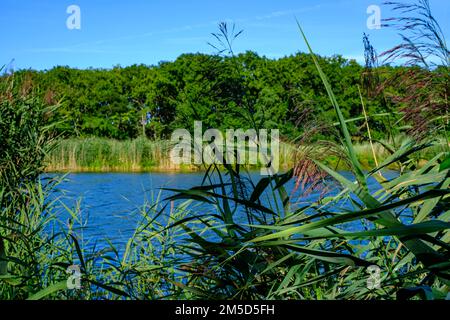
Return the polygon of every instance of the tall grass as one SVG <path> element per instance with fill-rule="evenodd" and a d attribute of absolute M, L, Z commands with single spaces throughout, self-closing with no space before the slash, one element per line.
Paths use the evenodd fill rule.
<path fill-rule="evenodd" d="M 65 286 L 65 282 L 60 282 L 66 271 L 58 265 L 67 261 L 65 254 L 57 248 L 62 243 L 44 232 L 52 219 L 52 213 L 48 206 L 47 198 L 49 190 L 54 186 L 55 181 L 48 181 L 42 184 L 39 177 L 44 168 L 43 160 L 53 144 L 53 138 L 50 133 L 51 126 L 47 120 L 54 107 L 46 106 L 34 96 L 34 87 L 28 78 L 19 78 L 13 75 L 3 78 L 0 84 L 0 138 L 2 145 L 0 152 L 0 299 L 18 299 L 33 298 L 38 294 L 49 292 Z"/>
<path fill-rule="evenodd" d="M 448 208 L 450 177 L 449 153 L 439 151 L 420 168 L 418 154 L 432 145 L 433 137 L 419 144 L 407 139 L 400 146 L 381 143 L 388 156 L 367 172 L 359 161 L 345 120 L 326 76 L 303 34 L 339 122 L 342 149 L 355 179 L 348 179 L 322 162 L 314 162 L 339 188 L 337 193 L 327 192 L 318 201 L 294 207 L 292 196 L 286 192 L 284 185 L 294 177 L 294 171 L 253 181 L 238 167 L 227 166 L 225 174 L 213 166 L 207 171 L 202 185 L 188 190 L 170 190 L 175 193 L 168 200 L 187 199 L 211 207 L 173 224 L 173 229 L 183 229 L 189 240 L 181 241 L 179 247 L 190 258 L 184 269 L 184 281 L 177 285 L 196 298 L 219 299 L 407 299 L 418 296 L 424 299 L 443 299 L 448 294 L 450 282 L 449 212 Z M 383 176 L 383 169 L 393 164 L 399 168 L 399 176 L 389 180 Z M 379 286 L 371 286 L 368 266 L 379 270 Z M 369 190 L 368 178 L 376 178 L 381 184 L 381 190 Z"/>
<path fill-rule="evenodd" d="M 119 171 L 128 172 L 134 172 L 152 170 L 166 170 L 168 171 L 181 169 L 172 164 L 169 157 L 170 141 L 153 141 L 143 138 L 139 138 L 134 140 L 120 141 L 109 139 L 92 137 L 84 139 L 71 139 L 59 141 L 56 147 L 49 155 L 47 159 L 48 162 L 47 171 L 64 171 L 81 172 L 85 171 L 102 172 Z"/>
<path fill-rule="evenodd" d="M 202 167 L 191 165 L 175 165 L 170 158 L 171 141 L 165 140 L 154 141 L 144 138 L 122 141 L 104 138 L 92 137 L 90 138 L 75 138 L 59 140 L 48 154 L 45 161 L 46 165 L 45 171 L 50 172 L 150 172 L 154 171 L 163 172 L 188 172 L 201 171 Z M 295 145 L 284 141 L 280 146 L 280 165 L 282 170 L 286 170 L 294 166 L 301 154 L 314 147 L 310 145 Z M 364 168 L 369 169 L 375 164 L 372 149 L 370 143 L 364 142 L 355 144 L 355 153 Z M 382 161 L 387 158 L 389 154 L 382 144 L 396 145 L 398 146 L 408 139 L 406 136 L 398 136 L 392 141 L 386 140 L 374 143 L 376 158 Z M 420 152 L 416 156 L 424 160 L 431 159 L 438 149 L 444 146 L 446 142 L 441 139 L 431 148 Z M 343 171 L 349 168 L 338 156 L 329 156 L 323 161 L 330 166 Z M 246 168 L 255 169 L 259 167 L 247 165 Z M 395 165 L 390 168 L 396 169 Z"/>
<path fill-rule="evenodd" d="M 111 265 L 111 249 L 102 251 L 89 251 L 84 248 L 80 235 L 79 211 L 65 207 L 60 198 L 54 196 L 54 190 L 64 177 L 43 178 L 46 158 L 55 145 L 55 138 L 52 134 L 51 114 L 57 106 L 48 106 L 41 100 L 36 97 L 35 86 L 29 79 L 10 74 L 0 79 L 0 140 L 2 144 L 0 151 L 0 300 L 11 299 L 28 299 L 32 300 L 56 298 L 61 299 L 92 299 L 101 297 L 128 296 L 110 284 L 117 272 Z M 83 288 L 79 290 L 68 290 L 69 276 L 67 268 L 73 265 L 79 265 L 83 275 Z M 69 221 L 62 220 L 65 215 Z"/>
<path fill-rule="evenodd" d="M 55 147 L 48 155 L 46 159 L 47 166 L 45 171 L 52 172 L 136 172 L 159 171 L 167 172 L 176 171 L 198 171 L 202 168 L 194 165 L 177 165 L 172 162 L 170 158 L 170 151 L 173 146 L 171 142 L 166 140 L 153 141 L 143 137 L 133 140 L 120 141 L 106 138 L 90 137 L 92 138 L 76 138 L 61 140 L 57 143 Z M 281 143 L 280 148 L 280 161 L 282 168 L 287 168 L 293 165 L 294 161 L 294 154 L 297 149 L 293 146 L 286 143 Z M 259 166 L 252 166 L 255 168 Z"/>

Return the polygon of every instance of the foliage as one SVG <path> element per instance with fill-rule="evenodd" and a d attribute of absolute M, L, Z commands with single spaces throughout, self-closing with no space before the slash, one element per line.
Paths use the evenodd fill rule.
<path fill-rule="evenodd" d="M 420 139 L 405 138 L 398 142 L 393 135 L 383 141 L 376 131 L 402 119 L 389 109 L 397 104 L 387 99 L 390 94 L 404 95 L 412 103 L 414 84 L 403 82 L 404 87 L 383 86 L 383 92 L 366 100 L 359 89 L 362 67 L 339 57 L 327 58 L 315 56 L 302 30 L 309 53 L 271 61 L 251 53 L 234 56 L 225 25 L 221 25 L 223 36 L 232 56 L 183 55 L 173 63 L 162 63 L 157 67 L 136 66 L 109 70 L 75 70 L 61 67 L 45 72 L 22 72 L 1 78 L 0 109 L 0 299 L 364 299 L 407 299 L 419 296 L 425 299 L 446 299 L 450 283 L 450 219 L 449 203 L 450 163 L 448 150 L 438 147 L 429 151 L 436 142 L 434 132 L 443 128 L 427 127 Z M 202 184 L 187 190 L 169 189 L 174 193 L 162 202 L 159 195 L 140 210 L 142 219 L 124 251 L 113 247 L 99 248 L 83 241 L 83 220 L 78 208 L 68 208 L 53 193 L 60 179 L 41 175 L 50 150 L 64 150 L 65 145 L 54 149 L 53 134 L 100 136 L 121 139 L 139 136 L 141 119 L 151 112 L 152 121 L 144 125 L 144 133 L 154 138 L 166 137 L 171 130 L 197 119 L 205 122 L 208 127 L 282 127 L 284 134 L 295 137 L 308 127 L 297 128 L 297 122 L 321 123 L 327 131 L 318 130 L 312 140 L 328 134 L 334 138 L 318 144 L 314 153 L 298 148 L 303 157 L 292 170 L 253 181 L 241 165 L 208 166 Z M 88 165 L 105 166 L 117 142 L 92 138 L 83 150 L 70 139 L 68 144 Z M 399 71 L 416 72 L 430 79 L 449 69 L 392 67 L 374 67 L 382 72 L 376 81 L 380 83 Z M 384 158 L 374 159 L 371 170 L 364 170 L 355 141 L 368 140 L 370 149 L 383 148 Z M 441 82 L 428 81 L 422 101 L 441 105 L 445 79 Z M 353 177 L 346 177 L 324 161 L 323 155 L 331 151 L 349 166 Z M 66 270 L 71 264 L 80 266 L 82 288 L 69 291 Z M 129 143 L 140 155 L 152 153 L 149 140 L 142 137 Z M 380 270 L 380 285 L 368 285 L 368 266 Z M 388 178 L 383 170 L 393 165 L 399 170 L 396 176 Z M 374 120 L 377 111 L 389 113 L 388 122 Z M 378 180 L 379 190 L 369 189 L 369 179 Z M 431 152 L 428 162 L 420 163 L 422 152 Z M 58 108 L 50 107 L 61 99 L 67 103 Z M 294 183 L 294 193 L 288 194 L 286 186 Z M 313 201 L 302 198 L 312 193 L 317 196 Z M 238 117 L 245 110 L 250 117 Z M 447 146 L 448 138 L 445 133 L 443 145 Z M 65 222 L 63 212 L 70 214 Z M 363 75 L 370 71 L 369 63 Z M 445 114 L 437 117 L 446 121 Z"/>
<path fill-rule="evenodd" d="M 34 89 L 31 78 L 25 75 L 20 79 L 21 75 L 9 76 L 1 83 L 0 94 L 0 141 L 2 141 L 0 148 L 0 177 L 5 194 L 13 194 L 16 188 L 24 184 L 34 181 L 44 169 L 44 159 L 45 155 L 51 148 L 52 135 L 50 134 L 51 126 L 49 119 L 56 108 L 47 106 L 40 100 L 35 98 L 33 91 Z"/>
<path fill-rule="evenodd" d="M 332 107 L 321 89 L 320 79 L 316 73 L 309 54 L 302 53 L 274 60 L 259 56 L 251 51 L 237 55 L 226 56 L 199 54 L 184 54 L 172 62 L 163 62 L 156 66 L 135 65 L 128 67 L 115 67 L 109 70 L 103 69 L 78 70 L 60 66 L 47 71 L 35 71 L 23 70 L 16 73 L 31 78 L 39 88 L 38 93 L 43 99 L 62 101 L 62 105 L 56 112 L 56 132 L 67 137 L 97 136 L 122 140 L 135 138 L 142 135 L 142 118 L 148 111 L 152 117 L 145 124 L 145 135 L 152 139 L 167 139 L 175 128 L 192 129 L 194 120 L 202 120 L 205 128 L 240 128 L 247 129 L 256 126 L 269 129 L 278 128 L 285 137 L 295 139 L 308 130 L 301 118 L 319 107 L 323 111 L 315 115 L 317 121 L 327 122 L 333 114 Z M 346 118 L 360 117 L 361 111 L 357 87 L 364 69 L 353 60 L 349 61 L 340 56 L 328 57 L 318 57 L 326 73 L 330 75 L 330 82 L 338 93 L 337 97 Z M 377 116 L 384 110 L 378 101 L 367 101 L 375 138 L 383 138 L 385 127 L 382 116 Z M 348 125 L 355 131 L 355 138 L 363 120 L 358 120 Z M 387 67 L 384 71 L 395 76 L 401 69 Z M 241 111 L 244 106 L 251 107 L 253 119 Z M 389 87 L 395 94 L 398 90 L 396 84 Z M 324 136 L 317 134 L 316 139 Z"/>
<path fill-rule="evenodd" d="M 216 214 L 194 216 L 180 226 L 190 235 L 183 247 L 187 255 L 191 256 L 186 283 L 183 288 L 198 298 L 223 299 L 392 299 L 410 296 L 407 292 L 426 290 L 428 298 L 443 299 L 447 294 L 450 281 L 449 266 L 449 216 L 448 205 L 450 176 L 447 164 L 449 153 L 439 153 L 420 170 L 415 161 L 409 157 L 414 153 L 428 147 L 428 143 L 418 145 L 411 141 L 405 143 L 397 150 L 391 146 L 385 146 L 392 154 L 382 163 L 368 172 L 363 171 L 357 158 L 346 122 L 328 79 L 315 56 L 310 52 L 338 118 L 343 149 L 351 164 L 354 180 L 350 180 L 320 162 L 315 163 L 342 188 L 334 195 L 330 192 L 316 202 L 295 208 L 284 186 L 293 176 L 293 171 L 252 182 L 237 167 L 227 166 L 226 178 L 213 166 L 207 171 L 203 185 L 187 190 L 171 190 L 176 192 L 169 200 L 189 199 L 213 207 Z M 380 269 L 381 283 L 379 287 L 369 287 L 367 269 L 370 265 Z M 383 167 L 396 162 L 401 170 L 399 176 L 389 179 L 383 176 Z M 379 180 L 381 189 L 375 191 L 367 189 L 368 178 Z M 352 225 L 357 231 L 348 230 Z"/>

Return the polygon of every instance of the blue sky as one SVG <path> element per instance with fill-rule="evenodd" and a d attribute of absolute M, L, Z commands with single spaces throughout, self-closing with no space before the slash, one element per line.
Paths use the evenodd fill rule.
<path fill-rule="evenodd" d="M 217 31 L 217 24 L 221 21 L 235 22 L 237 27 L 245 30 L 233 46 L 236 52 L 251 50 L 271 58 L 275 58 L 306 50 L 296 26 L 295 17 L 299 20 L 316 52 L 325 55 L 339 54 L 362 62 L 363 56 L 362 33 L 366 32 L 379 52 L 395 45 L 399 39 L 395 31 L 390 29 L 368 30 L 366 23 L 369 16 L 366 11 L 369 5 L 380 5 L 382 18 L 387 18 L 392 15 L 382 4 L 383 0 L 239 0 L 218 1 L 204 0 L 136 0 L 118 1 L 96 0 L 1 0 L 0 29 L 2 33 L 0 56 L 0 65 L 7 64 L 14 58 L 12 66 L 16 69 L 48 69 L 58 65 L 66 65 L 79 68 L 110 68 L 116 65 L 127 66 L 133 64 L 155 64 L 161 61 L 171 61 L 181 54 L 194 52 L 211 53 L 215 51 L 206 43 L 212 40 L 211 33 Z M 449 41 L 450 27 L 450 0 L 430 0 L 433 11 Z M 81 30 L 69 30 L 65 24 L 69 15 L 65 10 L 73 4 L 81 8 Z"/>

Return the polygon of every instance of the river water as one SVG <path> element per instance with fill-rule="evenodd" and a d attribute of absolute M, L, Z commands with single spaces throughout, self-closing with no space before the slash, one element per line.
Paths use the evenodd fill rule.
<path fill-rule="evenodd" d="M 79 207 L 79 225 L 84 226 L 79 233 L 88 245 L 96 244 L 102 246 L 107 245 L 107 239 L 120 249 L 124 247 L 128 239 L 132 236 L 141 217 L 139 213 L 145 202 L 154 203 L 158 197 L 161 201 L 173 193 L 160 189 L 167 188 L 186 189 L 201 185 L 204 175 L 203 173 L 190 173 L 186 174 L 176 173 L 144 173 L 140 174 L 130 173 L 80 173 L 76 174 L 69 174 L 52 195 L 61 199 L 57 202 L 60 206 L 58 217 L 63 223 L 68 221 L 70 216 L 64 206 L 71 208 Z M 292 197 L 296 202 L 307 201 L 312 201 L 319 197 L 319 193 L 312 193 L 306 197 L 301 194 L 300 189 Z M 380 187 L 378 183 L 372 178 L 369 182 L 370 188 L 374 190 Z M 287 191 L 291 193 L 294 188 L 294 181 L 290 181 L 286 186 Z M 255 184 L 262 177 L 255 173 L 250 175 Z M 345 176 L 351 179 L 352 175 L 348 172 L 340 172 Z M 387 176 L 395 176 L 395 172 L 387 172 Z"/>

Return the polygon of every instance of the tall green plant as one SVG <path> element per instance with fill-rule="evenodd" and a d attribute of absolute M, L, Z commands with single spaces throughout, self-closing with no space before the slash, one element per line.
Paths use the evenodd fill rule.
<path fill-rule="evenodd" d="M 293 171 L 265 178 L 254 184 L 251 178 L 246 179 L 245 192 L 237 192 L 237 176 L 242 181 L 245 175 L 238 167 L 228 166 L 225 177 L 213 166 L 206 173 L 203 185 L 189 190 L 171 190 L 177 193 L 170 200 L 190 199 L 211 207 L 207 215 L 195 216 L 185 221 L 180 221 L 190 239 L 183 247 L 192 258 L 188 275 L 186 276 L 187 290 L 202 298 L 256 298 L 351 299 L 380 298 L 390 299 L 407 297 L 414 287 L 426 287 L 432 297 L 444 297 L 448 291 L 449 272 L 448 219 L 449 175 L 448 160 L 445 153 L 440 153 L 419 169 L 412 155 L 430 146 L 427 142 L 418 146 L 412 141 L 407 141 L 397 150 L 388 148 L 392 155 L 373 170 L 364 172 L 356 156 L 349 129 L 332 89 L 301 28 L 300 29 L 333 106 L 340 126 L 343 147 L 352 166 L 355 182 L 323 164 L 315 163 L 343 188 L 338 195 L 327 194 L 323 199 L 293 210 L 289 204 L 291 199 L 283 186 L 293 178 Z M 382 183 L 381 189 L 374 191 L 368 189 L 368 180 L 378 178 L 376 174 L 394 162 L 402 169 L 400 175 Z M 367 287 L 367 267 L 377 265 L 381 270 L 381 287 L 377 288 Z M 359 231 L 347 231 L 349 223 L 361 226 Z"/>

